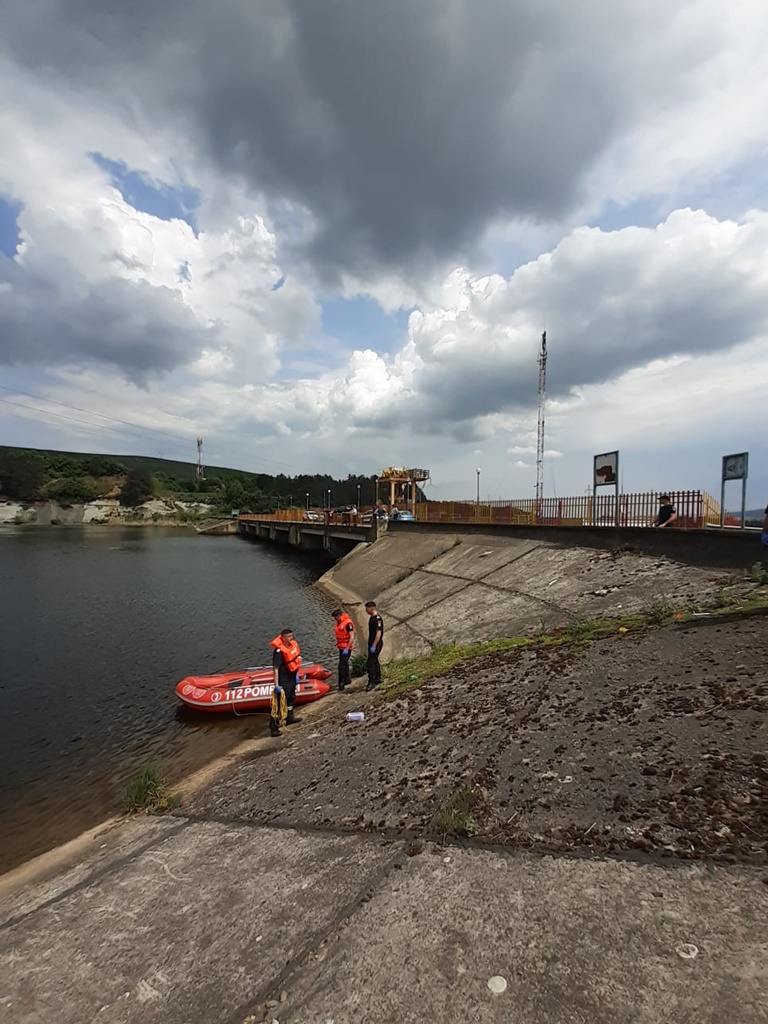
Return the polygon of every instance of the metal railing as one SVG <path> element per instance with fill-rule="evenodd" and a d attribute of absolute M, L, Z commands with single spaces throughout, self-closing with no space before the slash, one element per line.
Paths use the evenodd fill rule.
<path fill-rule="evenodd" d="M 574 496 L 561 498 L 546 498 L 538 502 L 534 499 L 505 499 L 493 501 L 432 502 L 416 504 L 416 518 L 418 522 L 477 523 L 497 525 L 605 526 L 642 527 L 652 526 L 658 514 L 660 494 L 669 493 L 671 503 L 678 512 L 674 527 L 689 529 L 720 525 L 720 505 L 708 492 L 694 491 L 654 492 L 618 495 L 618 517 L 614 494 Z M 733 515 L 725 514 L 725 524 L 729 526 L 741 525 Z"/>

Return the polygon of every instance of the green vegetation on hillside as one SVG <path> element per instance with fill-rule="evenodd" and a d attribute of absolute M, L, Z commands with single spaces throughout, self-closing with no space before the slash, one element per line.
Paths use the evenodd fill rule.
<path fill-rule="evenodd" d="M 118 456 L 0 447 L 0 497 L 22 502 L 55 501 L 65 505 L 85 502 L 100 498 L 118 498 L 123 506 L 134 507 L 154 497 L 201 502 L 227 514 L 233 509 L 254 513 L 271 512 L 281 507 L 323 507 L 330 501 L 335 506 L 355 503 L 370 504 L 374 496 L 374 477 L 349 476 L 343 481 L 324 474 L 289 476 L 245 472 L 224 468 L 209 468 L 203 481 L 194 480 L 194 464 L 136 456 Z"/>

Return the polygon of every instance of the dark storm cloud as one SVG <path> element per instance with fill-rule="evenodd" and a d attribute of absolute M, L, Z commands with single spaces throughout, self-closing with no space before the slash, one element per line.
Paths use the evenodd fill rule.
<path fill-rule="evenodd" d="M 99 362 L 118 367 L 125 376 L 138 384 L 144 384 L 152 376 L 173 370 L 194 360 L 210 337 L 170 289 L 115 279 L 90 287 L 58 287 L 46 279 L 34 276 L 11 261 L 0 258 L 0 365 L 76 365 Z"/>
<path fill-rule="evenodd" d="M 403 269 L 462 255 L 492 221 L 502 216 L 558 218 L 582 197 L 585 178 L 621 126 L 631 123 L 639 107 L 674 93 L 658 40 L 676 14 L 675 5 L 614 0 L 607 18 L 605 3 L 592 0 L 576 5 L 548 0 L 274 0 L 249 5 L 236 0 L 132 0 L 49 0 L 5 10 L 5 32 L 15 57 L 40 71 L 93 89 L 93 103 L 107 94 L 115 107 L 138 100 L 147 123 L 180 128 L 222 172 L 240 175 L 275 199 L 291 199 L 309 210 L 316 229 L 307 248 L 318 270 L 330 276 L 341 268 L 361 274 L 384 267 Z M 675 54 L 675 74 L 701 57 L 694 40 L 683 56 Z"/>

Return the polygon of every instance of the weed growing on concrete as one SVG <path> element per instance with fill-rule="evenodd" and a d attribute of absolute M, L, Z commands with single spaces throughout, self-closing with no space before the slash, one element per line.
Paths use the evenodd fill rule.
<path fill-rule="evenodd" d="M 352 678 L 354 678 L 365 675 L 367 671 L 367 657 L 363 654 L 356 654 L 351 657 L 350 666 L 350 673 Z"/>
<path fill-rule="evenodd" d="M 135 813 L 142 810 L 153 813 L 166 813 L 172 810 L 180 804 L 181 800 L 180 795 L 168 795 L 163 778 L 153 766 L 147 766 L 141 772 L 125 786 L 121 793 L 121 800 L 125 811 L 129 813 Z"/>
<path fill-rule="evenodd" d="M 439 806 L 433 818 L 433 825 L 438 835 L 443 838 L 450 836 L 461 836 L 472 837 L 477 835 L 481 830 L 479 819 L 481 813 L 483 801 L 479 792 L 468 784 L 464 784 L 458 789 L 446 797 Z"/>
<path fill-rule="evenodd" d="M 662 598 L 658 598 L 652 602 L 647 611 L 647 618 L 649 622 L 655 625 L 661 625 L 670 620 L 674 613 L 674 608 L 669 602 Z"/>
<path fill-rule="evenodd" d="M 768 585 L 768 569 L 761 561 L 756 561 L 748 571 L 748 578 L 753 582 L 761 586 Z"/>

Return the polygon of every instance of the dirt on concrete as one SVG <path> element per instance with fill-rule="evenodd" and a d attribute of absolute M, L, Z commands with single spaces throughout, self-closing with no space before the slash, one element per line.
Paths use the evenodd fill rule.
<path fill-rule="evenodd" d="M 622 633 L 589 644 L 530 649 L 475 660 L 392 701 L 376 694 L 346 693 L 275 742 L 274 751 L 214 783 L 185 810 L 193 815 L 287 826 L 374 832 L 407 837 L 417 848 L 425 839 L 462 836 L 485 842 L 554 852 L 623 854 L 768 864 L 768 618 L 756 617 L 739 621 Z M 347 710 L 364 710 L 363 723 L 345 723 Z"/>
<path fill-rule="evenodd" d="M 321 578 L 320 585 L 342 599 L 350 611 L 362 614 L 362 601 L 373 597 L 388 621 L 384 658 L 411 657 L 427 653 L 435 644 L 468 643 L 504 636 L 529 635 L 575 619 L 648 612 L 662 604 L 688 608 L 712 601 L 743 579 L 743 572 L 685 564 L 665 556 L 644 554 L 618 542 L 612 550 L 589 546 L 588 541 L 568 546 L 538 537 L 513 537 L 494 534 L 436 534 L 421 529 L 415 532 L 389 532 L 374 544 L 358 547 Z"/>

